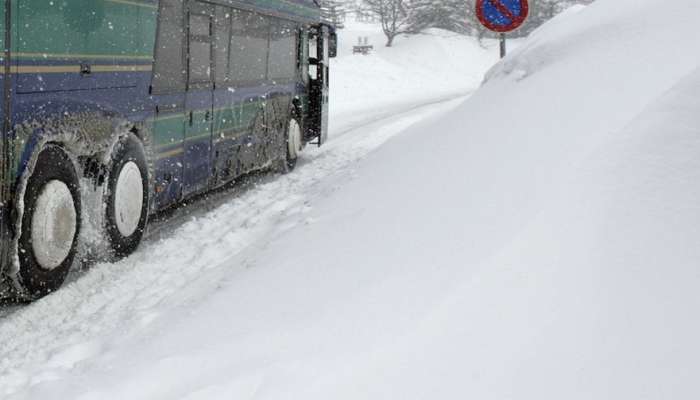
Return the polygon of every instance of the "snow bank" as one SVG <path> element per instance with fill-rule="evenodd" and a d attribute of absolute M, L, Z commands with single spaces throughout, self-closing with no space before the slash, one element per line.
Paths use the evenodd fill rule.
<path fill-rule="evenodd" d="M 328 362 L 305 398 L 467 398 L 568 399 L 697 398 L 700 394 L 697 384 L 700 324 L 693 318 L 700 306 L 700 120 L 700 52 L 695 51 L 698 35 L 695 24 L 700 8 L 697 1 L 627 0 L 600 0 L 579 13 L 546 26 L 490 72 L 485 85 L 452 115 L 415 127 L 377 153 L 357 174 L 357 179 L 318 212 L 327 218 L 310 230 L 321 248 L 330 249 L 311 261 L 312 268 L 331 270 L 363 287 L 336 309 L 337 323 L 353 333 L 336 333 L 339 342 L 354 349 Z M 342 272 L 349 269 L 363 278 L 352 278 Z"/>

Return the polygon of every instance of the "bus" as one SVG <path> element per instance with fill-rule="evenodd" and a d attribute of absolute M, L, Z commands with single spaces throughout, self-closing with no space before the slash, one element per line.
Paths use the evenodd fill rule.
<path fill-rule="evenodd" d="M 60 288 L 79 253 L 96 251 L 113 259 L 127 256 L 139 246 L 151 215 L 195 196 L 227 184 L 254 170 L 272 169 L 286 173 L 294 168 L 300 152 L 306 144 L 322 145 L 328 137 L 329 58 L 335 56 L 337 40 L 333 26 L 321 20 L 321 10 L 316 0 L 0 0 L 2 57 L 0 80 L 3 92 L 0 116 L 3 122 L 0 149 L 0 260 L 3 291 L 23 300 L 36 299 Z"/>

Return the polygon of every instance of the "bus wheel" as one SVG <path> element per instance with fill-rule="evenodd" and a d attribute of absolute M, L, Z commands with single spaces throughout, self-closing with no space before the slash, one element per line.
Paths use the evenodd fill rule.
<path fill-rule="evenodd" d="M 113 152 L 106 190 L 105 231 L 110 247 L 116 257 L 124 257 L 136 250 L 142 238 L 147 223 L 148 205 L 148 172 L 144 151 L 140 141 L 135 135 L 129 134 L 116 145 Z"/>
<path fill-rule="evenodd" d="M 295 167 L 297 163 L 297 160 L 303 148 L 303 145 L 301 128 L 296 118 L 292 117 L 288 122 L 285 137 L 286 156 L 281 166 L 280 170 L 284 173 L 291 172 Z"/>
<path fill-rule="evenodd" d="M 24 210 L 20 236 L 18 242 L 18 257 L 20 265 L 17 282 L 23 295 L 35 299 L 46 295 L 59 288 L 66 278 L 75 257 L 81 221 L 81 208 L 78 178 L 72 161 L 60 147 L 50 144 L 39 153 L 32 175 L 28 179 L 24 197 Z"/>

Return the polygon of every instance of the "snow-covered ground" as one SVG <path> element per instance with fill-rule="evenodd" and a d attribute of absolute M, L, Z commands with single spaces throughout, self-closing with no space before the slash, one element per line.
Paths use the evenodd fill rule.
<path fill-rule="evenodd" d="M 390 48 L 384 46 L 386 39 L 377 25 L 348 20 L 345 29 L 339 31 L 338 57 L 333 60 L 331 76 L 331 112 L 334 117 L 333 125 L 336 133 L 343 132 L 359 124 L 364 124 L 370 118 L 384 117 L 419 104 L 464 96 L 472 92 L 482 82 L 484 72 L 498 60 L 498 43 L 486 39 L 482 45 L 476 40 L 446 31 L 434 29 L 412 37 L 400 36 Z M 352 55 L 352 47 L 358 43 L 358 38 L 366 38 L 375 49 L 367 55 Z M 517 47 L 514 40 L 510 47 Z"/>
<path fill-rule="evenodd" d="M 336 136 L 324 149 L 310 149 L 299 169 L 288 176 L 269 178 L 233 194 L 217 194 L 147 242 L 139 252 L 121 263 L 96 265 L 59 292 L 29 306 L 9 311 L 0 323 L 0 397 L 39 399 L 523 399 L 695 399 L 699 397 L 700 324 L 694 320 L 700 308 L 700 52 L 695 51 L 700 4 L 695 0 L 598 0 L 587 8 L 574 10 L 544 26 L 489 72 L 485 84 L 469 99 L 419 106 L 436 100 L 412 81 L 414 63 L 405 68 L 402 83 L 414 87 L 390 102 L 381 74 L 367 74 L 380 82 L 351 85 L 362 56 L 340 55 L 334 72 L 352 94 L 334 109 Z M 369 57 L 381 58 L 391 51 L 409 53 L 411 39 Z M 436 61 L 433 79 L 448 75 Z M 474 58 L 489 53 L 474 47 Z"/>
<path fill-rule="evenodd" d="M 253 351 L 265 350 L 282 356 L 290 342 L 278 342 L 278 347 L 268 347 L 268 341 L 300 322 L 285 310 L 269 321 L 263 315 L 284 304 L 291 306 L 300 299 L 289 298 L 272 287 L 248 286 L 260 298 L 232 299 L 238 309 L 202 311 L 218 294 L 231 289 L 236 297 L 246 292 L 231 288 L 231 284 L 247 286 L 246 281 L 269 268 L 258 264 L 259 254 L 279 242 L 300 235 L 298 230 L 316 223 L 312 211 L 346 184 L 361 160 L 408 126 L 454 107 L 480 83 L 487 68 L 497 60 L 494 47 L 481 48 L 475 40 L 435 30 L 419 37 L 399 38 L 394 49 L 379 47 L 370 56 L 354 55 L 347 48 L 359 30 L 380 45 L 376 26 L 352 23 L 350 29 L 341 32 L 341 51 L 332 66 L 332 140 L 321 149 L 309 147 L 295 172 L 285 176 L 258 176 L 229 191 L 212 194 L 152 225 L 150 236 L 139 251 L 130 258 L 114 264 L 101 263 L 71 277 L 70 282 L 58 292 L 31 305 L 0 307 L 0 399 L 86 399 L 229 398 L 247 391 L 256 378 L 246 383 L 217 369 L 231 367 L 215 361 L 243 365 L 252 360 L 236 349 L 225 350 L 192 329 L 187 334 L 182 325 L 195 316 L 204 317 L 207 312 L 219 322 L 207 323 L 207 332 L 233 336 L 224 341 Z M 173 332 L 189 336 L 181 351 L 163 350 Z M 292 253 L 313 260 L 318 249 L 313 241 L 303 244 Z M 201 353 L 191 346 L 204 345 L 222 356 Z M 255 374 L 261 360 L 253 361 L 245 375 Z M 420 64 L 406 62 L 422 54 L 426 59 Z M 147 360 L 149 350 L 167 351 Z M 460 76 L 445 79 L 454 71 L 458 62 Z M 319 306 L 330 299 L 323 296 L 314 301 Z M 290 289 L 298 290 L 304 287 L 290 282 Z M 206 328 L 192 320 L 194 329 Z M 452 45 L 454 55 L 444 50 Z M 308 341 L 294 351 L 303 351 Z M 305 315 L 304 308 L 294 312 Z"/>

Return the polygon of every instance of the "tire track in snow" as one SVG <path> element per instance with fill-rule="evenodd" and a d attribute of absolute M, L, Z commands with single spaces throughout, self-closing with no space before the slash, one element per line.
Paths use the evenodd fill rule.
<path fill-rule="evenodd" d="M 216 192 L 176 211 L 165 221 L 157 222 L 140 249 L 130 257 L 115 263 L 98 263 L 86 271 L 77 273 L 61 290 L 32 304 L 0 310 L 0 397 L 5 397 L 46 380 L 60 379 L 98 354 L 106 354 L 121 341 L 147 334 L 161 315 L 180 310 L 204 297 L 222 282 L 254 266 L 247 262 L 245 255 L 280 237 L 299 224 L 313 223 L 306 216 L 313 203 L 339 188 L 354 164 L 410 125 L 458 104 L 454 96 L 393 109 L 379 110 L 366 116 L 363 123 L 356 119 L 338 117 L 340 128 L 332 133 L 330 141 L 322 148 L 308 147 L 295 171 L 287 175 L 259 174 L 228 190 Z"/>

